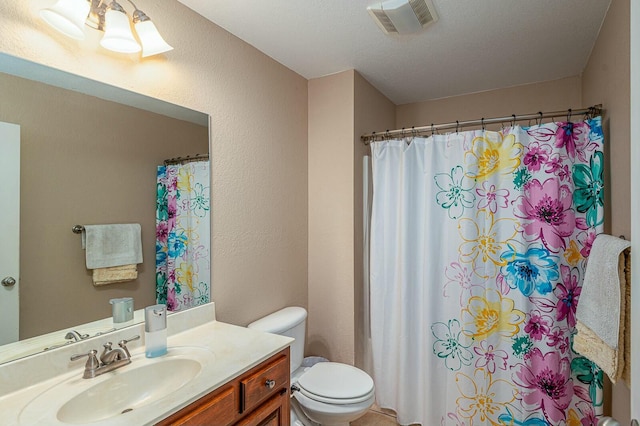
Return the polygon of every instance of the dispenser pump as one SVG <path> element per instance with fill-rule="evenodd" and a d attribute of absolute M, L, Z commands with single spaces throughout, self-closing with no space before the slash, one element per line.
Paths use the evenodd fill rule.
<path fill-rule="evenodd" d="M 145 333 L 146 357 L 151 358 L 163 355 L 167 352 L 167 322 L 166 318 L 167 314 L 167 309 L 165 304 L 157 304 L 145 308 Z"/>

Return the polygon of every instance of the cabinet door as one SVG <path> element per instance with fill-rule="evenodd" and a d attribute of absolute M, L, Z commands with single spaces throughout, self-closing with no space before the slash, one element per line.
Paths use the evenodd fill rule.
<path fill-rule="evenodd" d="M 289 420 L 288 393 L 284 388 L 280 393 L 274 396 L 255 410 L 241 421 L 236 424 L 236 426 L 289 426 Z"/>
<path fill-rule="evenodd" d="M 210 397 L 206 397 L 192 405 L 157 424 L 162 426 L 169 425 L 175 426 L 182 425 L 207 425 L 226 426 L 231 424 L 236 417 L 237 409 L 237 394 L 234 386 L 228 386 Z"/>

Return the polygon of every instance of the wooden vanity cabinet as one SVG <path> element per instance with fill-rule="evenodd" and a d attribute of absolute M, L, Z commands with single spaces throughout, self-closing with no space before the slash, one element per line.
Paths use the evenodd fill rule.
<path fill-rule="evenodd" d="M 290 396 L 290 370 L 289 349 L 288 347 L 255 367 L 158 423 L 159 426 L 172 425 L 245 426 L 288 426 L 290 422 L 289 400 Z"/>

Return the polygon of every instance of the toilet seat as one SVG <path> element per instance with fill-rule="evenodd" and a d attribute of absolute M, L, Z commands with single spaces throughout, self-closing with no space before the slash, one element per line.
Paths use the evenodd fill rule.
<path fill-rule="evenodd" d="M 357 368 L 346 364 L 331 362 L 321 362 L 313 366 L 298 378 L 297 384 L 302 394 L 308 398 L 324 403 L 340 405 L 357 404 L 370 399 L 374 392 L 374 386 L 373 381 L 369 375 L 363 371 Z"/>

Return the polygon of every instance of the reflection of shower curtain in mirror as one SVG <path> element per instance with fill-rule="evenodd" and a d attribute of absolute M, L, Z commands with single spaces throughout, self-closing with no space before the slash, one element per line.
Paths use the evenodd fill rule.
<path fill-rule="evenodd" d="M 199 161 L 182 164 L 175 164 L 164 166 L 158 166 L 157 179 L 156 242 L 156 302 L 166 304 L 169 311 L 178 311 L 210 302 L 210 262 L 209 258 L 210 234 L 209 161 Z"/>

